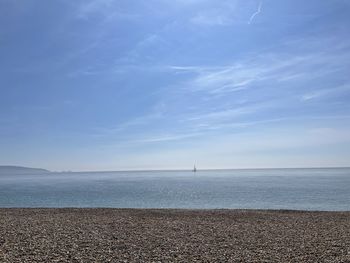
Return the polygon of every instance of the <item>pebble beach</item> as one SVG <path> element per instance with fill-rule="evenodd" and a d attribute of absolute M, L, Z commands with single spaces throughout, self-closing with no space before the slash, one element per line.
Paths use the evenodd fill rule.
<path fill-rule="evenodd" d="M 183 210 L 161 209 L 64 209 L 5 209 L 0 209 L 0 262 L 162 262 L 350 262 L 350 212 L 319 212 L 252 210 Z"/>

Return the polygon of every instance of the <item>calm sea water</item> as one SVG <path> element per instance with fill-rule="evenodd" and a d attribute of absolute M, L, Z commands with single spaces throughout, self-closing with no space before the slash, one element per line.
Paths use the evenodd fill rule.
<path fill-rule="evenodd" d="M 314 210 L 350 210 L 350 168 L 339 168 L 337 169 L 288 169 L 222 170 L 200 171 L 196 173 L 184 171 L 113 172 L 85 173 L 55 173 L 36 175 L 0 175 L 0 207 L 105 207 L 128 208 L 239 208 L 262 209 L 291 209 Z"/>

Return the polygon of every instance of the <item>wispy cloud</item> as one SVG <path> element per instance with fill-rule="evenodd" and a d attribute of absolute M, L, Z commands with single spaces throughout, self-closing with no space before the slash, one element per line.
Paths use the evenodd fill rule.
<path fill-rule="evenodd" d="M 247 59 L 239 60 L 227 65 L 209 66 L 197 66 L 199 65 L 188 66 L 174 65 L 168 68 L 176 73 L 189 73 L 193 74 L 186 82 L 181 84 L 187 91 L 198 92 L 205 92 L 218 95 L 220 94 L 225 95 L 229 93 L 245 90 L 258 87 L 265 89 L 273 86 L 278 88 L 297 82 L 299 87 L 302 82 L 309 85 L 313 81 L 321 78 L 335 76 L 341 74 L 345 71 L 348 66 L 348 56 L 338 50 L 336 44 L 334 44 L 333 50 L 327 53 L 321 52 L 316 48 L 316 52 L 299 52 L 295 53 L 291 51 L 287 54 L 282 52 L 266 52 L 263 54 L 251 54 L 255 59 Z M 321 86 L 321 91 L 313 91 L 303 97 L 306 100 L 315 97 L 321 96 L 330 92 L 346 90 L 346 87 L 340 87 L 336 89 L 325 89 Z M 303 44 L 308 46 L 308 40 L 306 39 Z M 311 45 L 315 45 L 311 39 Z M 298 92 L 297 88 L 294 92 Z"/>
<path fill-rule="evenodd" d="M 240 8 L 238 1 L 221 1 L 214 5 L 208 5 L 208 3 L 201 6 L 202 7 L 195 10 L 200 10 L 190 18 L 190 23 L 200 26 L 228 26 L 239 22 L 237 14 Z"/>
<path fill-rule="evenodd" d="M 232 65 L 222 66 L 203 67 L 195 66 L 190 67 L 174 66 L 170 68 L 176 72 L 183 72 L 196 74 L 194 78 L 184 84 L 184 87 L 189 89 L 194 92 L 203 91 L 213 94 L 227 94 L 227 93 L 239 91 L 252 87 L 254 83 L 265 81 L 270 79 L 275 81 L 290 78 L 296 74 L 295 72 L 288 69 L 303 61 L 307 61 L 309 56 L 292 58 L 291 56 L 288 60 L 278 60 L 274 57 L 270 58 L 266 56 L 252 60 L 238 61 Z"/>
<path fill-rule="evenodd" d="M 203 134 L 201 133 L 195 132 L 197 133 L 185 132 L 187 133 L 169 134 L 162 134 L 157 136 L 142 138 L 144 139 L 135 140 L 132 142 L 137 143 L 151 143 L 164 142 L 181 140 L 196 137 L 197 137 Z"/>
<path fill-rule="evenodd" d="M 261 13 L 262 7 L 262 2 L 260 2 L 258 7 L 257 11 L 252 14 L 248 22 L 248 24 L 251 24 L 256 16 Z"/>
<path fill-rule="evenodd" d="M 292 49 L 287 43 L 289 52 L 266 52 L 262 54 L 251 54 L 252 58 L 237 60 L 232 64 L 222 65 L 170 65 L 166 69 L 175 74 L 181 74 L 180 80 L 172 86 L 164 96 L 171 98 L 167 100 L 166 108 L 181 108 L 175 114 L 182 126 L 187 128 L 192 127 L 191 131 L 208 133 L 239 128 L 243 129 L 253 125 L 258 125 L 271 122 L 303 121 L 298 114 L 297 108 L 302 106 L 300 102 L 323 96 L 337 94 L 348 91 L 347 85 L 332 89 L 320 85 L 318 91 L 314 85 L 324 79 L 343 77 L 349 63 L 343 53 L 339 51 L 335 43 L 333 51 L 323 52 L 319 48 L 315 48 L 315 52 L 306 52 Z M 308 118 L 321 121 L 311 114 Z M 317 44 L 311 38 L 309 46 Z M 303 43 L 307 46 L 309 40 L 305 39 Z M 342 116 L 330 116 L 335 120 Z M 174 101 L 181 101 L 180 105 Z"/>
<path fill-rule="evenodd" d="M 133 118 L 131 118 L 128 120 L 116 125 L 107 127 L 103 127 L 95 128 L 95 130 L 93 134 L 93 137 L 104 137 L 113 136 L 121 134 L 126 133 L 131 129 L 143 127 L 157 122 L 163 118 L 162 112 L 158 110 L 158 112 L 151 113 L 146 115 Z"/>
<path fill-rule="evenodd" d="M 87 1 L 84 1 L 80 3 L 79 4 L 76 13 L 77 18 L 87 19 L 90 15 L 98 13 L 103 13 L 101 14 L 106 15 L 108 12 L 109 14 L 111 10 L 110 8 L 113 3 L 114 0 L 91 0 Z"/>
<path fill-rule="evenodd" d="M 204 68 L 199 66 L 170 66 L 166 68 L 171 70 L 175 72 L 176 73 L 199 73 L 203 72 Z"/>
<path fill-rule="evenodd" d="M 191 22 L 198 25 L 220 26 L 225 26 L 230 25 L 233 23 L 233 19 L 223 14 L 198 14 L 191 19 Z"/>
<path fill-rule="evenodd" d="M 307 94 L 302 95 L 301 100 L 303 101 L 307 101 L 324 97 L 336 95 L 343 93 L 349 92 L 350 90 L 350 86 L 349 84 L 345 84 L 337 87 L 330 88 L 317 90 L 310 93 L 305 93 Z"/>
<path fill-rule="evenodd" d="M 208 72 L 204 72 L 202 71 L 198 77 L 194 79 L 190 86 L 192 87 L 192 90 L 205 90 L 211 93 L 225 93 L 229 91 L 235 91 L 240 90 L 244 88 L 249 84 L 253 82 L 257 78 L 258 78 L 260 73 L 255 69 L 241 68 L 239 64 L 235 66 L 227 66 L 226 68 L 217 70 L 218 69 L 214 69 Z"/>
<path fill-rule="evenodd" d="M 198 120 L 202 121 L 205 120 L 209 121 L 211 120 L 217 122 L 234 118 L 235 117 L 252 113 L 259 109 L 261 107 L 255 106 L 249 106 L 247 107 L 241 107 L 229 109 L 222 110 L 199 115 L 192 117 L 191 117 L 187 120 L 192 121 Z"/>

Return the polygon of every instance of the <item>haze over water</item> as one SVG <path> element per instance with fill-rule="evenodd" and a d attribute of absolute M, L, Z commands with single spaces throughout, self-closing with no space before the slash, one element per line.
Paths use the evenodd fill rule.
<path fill-rule="evenodd" d="M 201 170 L 196 173 L 188 171 L 153 171 L 119 172 L 62 173 L 55 173 L 31 175 L 0 175 L 0 207 L 103 207 L 126 208 L 196 208 L 200 209 L 217 208 L 277 209 L 320 210 L 350 210 L 350 168 L 325 168 L 321 169 L 262 169 L 240 170 Z"/>

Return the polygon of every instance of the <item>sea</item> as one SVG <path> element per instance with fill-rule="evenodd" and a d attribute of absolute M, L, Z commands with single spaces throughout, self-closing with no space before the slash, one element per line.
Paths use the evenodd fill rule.
<path fill-rule="evenodd" d="M 173 171 L 143 171 L 111 172 L 85 172 L 45 173 L 25 175 L 7 174 L 0 174 L 0 207 L 74 207 L 143 208 L 174 208 L 197 209 L 278 209 L 336 211 L 350 211 L 350 168 L 311 168 L 307 169 L 257 169 L 223 170 Z"/>

